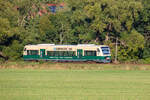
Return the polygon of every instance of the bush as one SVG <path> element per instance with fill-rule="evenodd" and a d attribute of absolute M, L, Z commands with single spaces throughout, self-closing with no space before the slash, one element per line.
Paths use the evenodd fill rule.
<path fill-rule="evenodd" d="M 5 59 L 1 58 L 0 59 L 0 64 L 4 63 L 5 61 Z"/>
<path fill-rule="evenodd" d="M 10 60 L 16 60 L 21 58 L 22 54 L 23 46 L 21 44 L 20 45 L 18 41 L 14 41 L 11 46 L 7 47 L 4 47 L 2 52 L 3 52 L 4 55 Z"/>
<path fill-rule="evenodd" d="M 146 64 L 150 64 L 150 58 L 146 58 L 146 59 L 139 60 L 139 63 Z"/>

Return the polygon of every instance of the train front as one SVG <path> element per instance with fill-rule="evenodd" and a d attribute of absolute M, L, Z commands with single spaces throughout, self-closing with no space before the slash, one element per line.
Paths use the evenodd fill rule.
<path fill-rule="evenodd" d="M 101 46 L 100 48 L 102 52 L 103 60 L 101 60 L 105 63 L 110 63 L 111 61 L 111 57 L 110 48 L 107 46 Z"/>

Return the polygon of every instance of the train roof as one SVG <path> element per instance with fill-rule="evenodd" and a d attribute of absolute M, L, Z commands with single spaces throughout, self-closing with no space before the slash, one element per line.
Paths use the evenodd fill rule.
<path fill-rule="evenodd" d="M 30 45 L 31 44 L 25 46 L 45 46 L 43 47 L 52 46 L 56 46 L 54 47 L 59 46 L 88 46 L 86 47 L 92 46 L 90 47 L 97 46 L 101 46 L 99 47 L 108 46 L 106 45 L 101 45 L 89 44 L 83 44 L 71 45 L 61 45 L 49 44 L 42 44 Z"/>

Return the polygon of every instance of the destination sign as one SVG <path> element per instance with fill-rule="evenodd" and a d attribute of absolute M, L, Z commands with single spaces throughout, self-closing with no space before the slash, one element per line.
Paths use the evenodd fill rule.
<path fill-rule="evenodd" d="M 59 51 L 71 51 L 73 49 L 71 48 L 54 48 L 54 50 Z"/>

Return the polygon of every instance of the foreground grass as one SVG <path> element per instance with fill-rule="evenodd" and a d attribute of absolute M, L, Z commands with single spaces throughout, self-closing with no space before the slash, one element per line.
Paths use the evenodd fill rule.
<path fill-rule="evenodd" d="M 29 69 L 0 69 L 0 100 L 150 100 L 150 71 L 122 71 L 124 70 L 112 71 L 88 70 L 57 70 Z"/>

